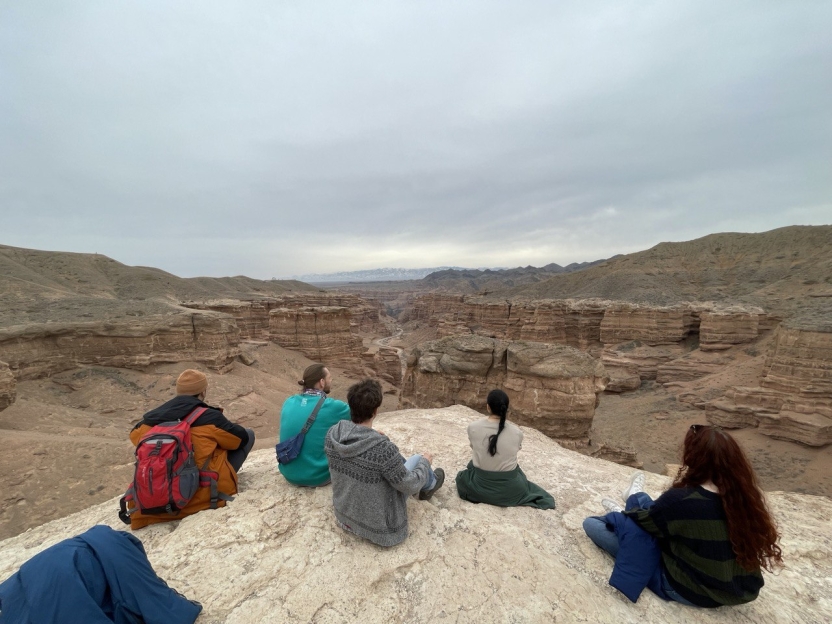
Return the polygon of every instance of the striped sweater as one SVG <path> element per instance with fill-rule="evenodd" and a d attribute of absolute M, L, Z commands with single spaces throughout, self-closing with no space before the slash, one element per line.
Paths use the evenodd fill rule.
<path fill-rule="evenodd" d="M 764 583 L 760 570 L 749 571 L 738 564 L 729 539 L 725 513 L 720 495 L 701 488 L 671 488 L 657 499 L 654 506 L 648 509 L 635 509 L 623 512 L 644 530 L 656 538 L 662 553 L 662 566 L 670 583 L 679 594 L 693 604 L 703 607 L 713 607 L 746 603 L 755 599 Z"/>

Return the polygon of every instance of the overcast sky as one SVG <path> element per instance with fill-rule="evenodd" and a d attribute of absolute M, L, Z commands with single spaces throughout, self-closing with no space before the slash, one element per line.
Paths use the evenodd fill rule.
<path fill-rule="evenodd" d="M 587 261 L 723 231 L 759 232 L 790 224 L 832 224 L 832 2 L 750 1 L 469 2 L 131 1 L 0 0 L 0 244 L 42 249 L 102 253 L 128 264 L 152 265 L 182 276 L 244 274 L 261 278 L 383 267 L 543 265 Z"/>

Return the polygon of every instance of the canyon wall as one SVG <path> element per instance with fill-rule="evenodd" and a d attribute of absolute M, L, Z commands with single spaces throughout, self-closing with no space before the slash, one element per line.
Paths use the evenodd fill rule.
<path fill-rule="evenodd" d="M 272 298 L 265 298 L 245 300 L 224 300 L 201 302 L 190 301 L 182 304 L 189 308 L 216 311 L 229 314 L 236 319 L 242 339 L 268 340 L 271 331 L 270 322 L 270 312 L 276 309 L 288 309 L 338 307 L 347 309 L 350 326 L 354 332 L 363 332 L 383 335 L 386 331 L 382 306 L 378 301 L 363 298 L 353 294 L 320 292 L 295 294 Z"/>
<path fill-rule="evenodd" d="M 402 357 L 400 349 L 384 346 L 373 346 L 364 353 L 362 355 L 366 368 L 376 371 L 379 378 L 388 382 L 397 387 L 400 387 L 403 379 L 403 366 Z"/>
<path fill-rule="evenodd" d="M 530 426 L 556 439 L 586 444 L 599 394 L 603 391 L 607 380 L 601 361 L 586 353 L 565 345 L 507 341 L 473 335 L 444 338 L 419 345 L 409 353 L 400 399 L 400 408 L 417 407 L 423 408 L 462 404 L 484 413 L 486 396 L 491 389 L 502 388 L 510 398 L 510 419 L 518 424 Z"/>
<path fill-rule="evenodd" d="M 18 381 L 43 377 L 83 365 L 98 365 L 131 368 L 140 368 L 151 364 L 190 361 L 199 362 L 217 371 L 228 371 L 239 352 L 239 331 L 233 319 L 226 315 L 205 311 L 141 317 L 133 320 L 50 323 L 41 323 L 0 329 L 0 356 Z"/>
<path fill-rule="evenodd" d="M 14 376 L 8 366 L 5 362 L 0 361 L 0 410 L 3 410 L 14 402 L 16 398 L 16 382 Z"/>
<path fill-rule="evenodd" d="M 758 427 L 761 433 L 775 438 L 793 441 L 809 446 L 825 446 L 832 443 L 832 326 L 821 324 L 814 325 L 794 324 L 786 321 L 777 328 L 767 354 L 759 386 L 734 387 L 717 399 L 697 402 L 695 397 L 687 397 L 688 401 L 704 410 L 710 423 L 728 428 Z"/>
<path fill-rule="evenodd" d="M 764 332 L 772 328 L 773 322 L 761 309 L 748 306 L 718 306 L 714 304 L 688 303 L 666 306 L 625 303 L 598 299 L 576 300 L 496 300 L 483 297 L 432 293 L 416 297 L 411 308 L 402 313 L 402 320 L 425 322 L 437 328 L 438 336 L 473 334 L 502 339 L 564 344 L 586 351 L 601 358 L 610 377 L 607 392 L 622 392 L 636 390 L 644 380 L 659 380 L 663 383 L 694 379 L 712 372 L 717 368 L 708 361 L 680 360 L 698 347 L 703 351 L 718 351 L 755 340 Z"/>
<path fill-rule="evenodd" d="M 695 397 L 682 399 L 706 410 L 709 422 L 727 427 L 756 427 L 765 435 L 813 446 L 832 444 L 832 328 L 821 322 L 784 323 L 753 306 L 724 306 L 711 303 L 686 303 L 669 306 L 657 306 L 598 300 L 574 300 L 514 301 L 489 299 L 478 296 L 428 294 L 416 298 L 412 309 L 402 316 L 434 326 L 440 336 L 475 336 L 498 340 L 528 340 L 540 343 L 568 345 L 599 357 L 604 366 L 607 392 L 636 391 L 646 379 L 667 385 L 684 384 L 721 371 L 732 365 L 731 349 L 755 342 L 774 327 L 775 332 L 758 387 L 734 387 L 718 399 L 704 400 Z M 419 375 L 414 361 L 409 363 L 404 387 Z M 471 378 L 456 389 L 464 394 Z M 459 402 L 477 407 L 464 397 Z M 486 375 L 480 383 L 492 382 Z M 423 405 L 439 405 L 434 401 Z"/>
<path fill-rule="evenodd" d="M 318 307 L 274 308 L 269 312 L 269 339 L 285 348 L 298 351 L 313 360 L 325 363 L 345 363 L 350 364 L 360 361 L 363 352 L 362 339 L 351 331 L 351 313 L 346 307 L 322 306 Z"/>

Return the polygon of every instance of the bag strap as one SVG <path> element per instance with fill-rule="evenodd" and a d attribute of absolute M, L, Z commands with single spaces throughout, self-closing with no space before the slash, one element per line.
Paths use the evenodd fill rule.
<path fill-rule="evenodd" d="M 326 399 L 326 396 L 321 396 L 318 401 L 300 433 L 305 436 L 308 431 L 314 422 L 316 418 L 319 411 Z"/>
<path fill-rule="evenodd" d="M 187 416 L 183 420 L 191 427 L 196 420 L 199 417 L 209 409 L 205 407 L 197 407 Z"/>

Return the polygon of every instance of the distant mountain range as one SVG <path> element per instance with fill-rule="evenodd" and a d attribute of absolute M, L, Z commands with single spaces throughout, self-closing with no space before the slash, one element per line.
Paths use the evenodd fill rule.
<path fill-rule="evenodd" d="M 320 274 L 309 274 L 292 276 L 291 279 L 297 280 L 309 283 L 362 282 L 391 281 L 405 281 L 421 279 L 435 272 L 449 270 L 465 271 L 481 269 L 467 269 L 460 267 L 445 267 L 419 268 L 412 269 L 400 268 L 384 268 Z"/>

